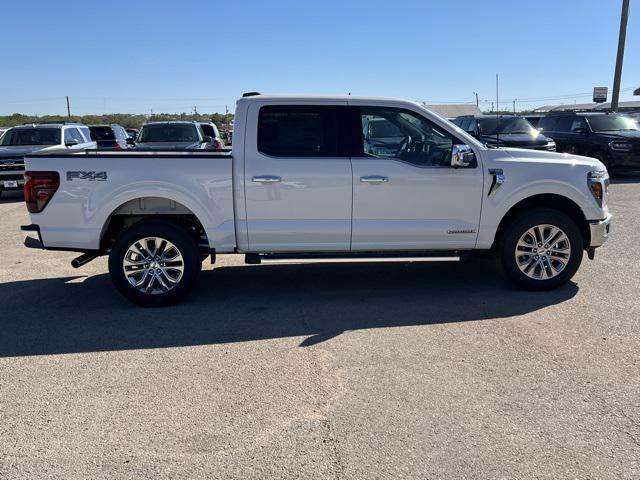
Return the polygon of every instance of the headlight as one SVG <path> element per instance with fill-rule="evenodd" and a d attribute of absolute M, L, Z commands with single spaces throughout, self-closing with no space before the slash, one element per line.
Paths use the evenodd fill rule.
<path fill-rule="evenodd" d="M 628 142 L 618 141 L 614 141 L 609 144 L 611 149 L 613 150 L 622 151 L 630 151 L 632 148 L 632 144 Z"/>
<path fill-rule="evenodd" d="M 587 181 L 589 189 L 600 207 L 603 208 L 606 202 L 606 194 L 608 193 L 609 177 L 607 171 L 592 171 L 588 173 Z"/>

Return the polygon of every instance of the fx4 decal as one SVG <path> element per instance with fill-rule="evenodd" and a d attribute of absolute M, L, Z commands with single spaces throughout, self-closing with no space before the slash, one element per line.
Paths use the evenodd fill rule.
<path fill-rule="evenodd" d="M 91 172 L 79 171 L 68 171 L 66 174 L 67 181 L 73 181 L 74 179 L 94 181 L 107 181 L 107 171 L 97 172 L 89 171 Z"/>

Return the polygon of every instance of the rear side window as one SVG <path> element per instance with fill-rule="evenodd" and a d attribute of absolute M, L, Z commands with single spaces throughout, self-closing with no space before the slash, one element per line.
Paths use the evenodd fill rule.
<path fill-rule="evenodd" d="M 538 126 L 544 130 L 545 131 L 556 131 L 556 127 L 558 122 L 559 117 L 551 116 L 547 116 L 540 119 Z"/>
<path fill-rule="evenodd" d="M 114 140 L 115 136 L 113 131 L 111 127 L 105 127 L 89 127 L 91 134 L 91 139 L 95 141 L 108 140 Z"/>
<path fill-rule="evenodd" d="M 204 136 L 208 136 L 214 138 L 216 138 L 216 133 L 212 125 L 208 124 L 201 124 L 200 126 L 204 135 Z"/>
<path fill-rule="evenodd" d="M 283 157 L 334 157 L 338 155 L 337 109 L 329 106 L 265 106 L 260 109 L 258 129 L 258 150 L 268 155 Z"/>

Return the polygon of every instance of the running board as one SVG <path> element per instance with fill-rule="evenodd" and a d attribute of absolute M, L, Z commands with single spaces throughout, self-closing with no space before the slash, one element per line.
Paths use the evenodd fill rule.
<path fill-rule="evenodd" d="M 338 263 L 371 262 L 423 262 L 446 261 L 460 261 L 460 253 L 456 252 L 436 252 L 403 252 L 399 253 L 389 252 L 340 253 L 317 253 L 313 254 L 307 253 L 267 253 L 261 254 L 251 253 L 245 254 L 245 264 L 252 264 L 301 263 Z"/>

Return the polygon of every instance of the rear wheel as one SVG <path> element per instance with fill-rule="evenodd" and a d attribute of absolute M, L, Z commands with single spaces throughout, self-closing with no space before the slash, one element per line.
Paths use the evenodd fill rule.
<path fill-rule="evenodd" d="M 191 236 L 181 227 L 171 223 L 162 221 L 145 221 L 126 230 L 117 238 L 109 256 L 109 272 L 115 287 L 128 299 L 142 306 L 162 306 L 175 303 L 184 297 L 191 289 L 201 267 L 201 263 L 197 245 Z"/>
<path fill-rule="evenodd" d="M 540 209 L 525 213 L 514 219 L 505 231 L 501 245 L 502 266 L 508 276 L 520 287 L 531 290 L 546 290 L 555 288 L 569 281 L 577 271 L 583 257 L 584 241 L 576 223 L 563 213 L 553 210 Z"/>

